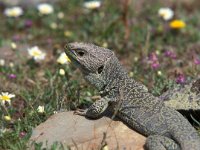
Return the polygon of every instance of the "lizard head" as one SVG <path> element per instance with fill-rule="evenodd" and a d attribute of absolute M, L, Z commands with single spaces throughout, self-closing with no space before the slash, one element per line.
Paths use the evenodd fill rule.
<path fill-rule="evenodd" d="M 65 48 L 65 52 L 75 66 L 79 68 L 83 74 L 86 80 L 96 87 L 97 89 L 102 90 L 108 83 L 109 77 L 108 72 L 109 74 L 108 66 L 110 59 L 114 57 L 114 53 L 110 50 L 105 48 L 96 46 L 96 45 L 85 43 L 80 43 L 74 42 L 76 43 L 72 43 L 66 44 Z M 114 72 L 109 72 L 112 73 Z"/>

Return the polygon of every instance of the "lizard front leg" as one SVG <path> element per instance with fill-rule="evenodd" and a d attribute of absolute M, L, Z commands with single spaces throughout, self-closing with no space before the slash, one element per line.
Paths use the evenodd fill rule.
<path fill-rule="evenodd" d="M 87 109 L 83 110 L 84 109 L 79 109 L 74 112 L 74 114 L 79 115 L 81 115 L 89 118 L 93 118 L 93 119 L 97 118 L 105 111 L 108 106 L 108 104 L 109 100 L 106 98 L 101 98 L 101 99 L 95 102 Z"/>

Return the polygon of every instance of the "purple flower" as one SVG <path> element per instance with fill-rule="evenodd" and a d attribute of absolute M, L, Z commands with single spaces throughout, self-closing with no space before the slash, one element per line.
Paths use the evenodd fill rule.
<path fill-rule="evenodd" d="M 25 20 L 24 25 L 24 26 L 28 28 L 32 26 L 33 24 L 32 20 Z"/>
<path fill-rule="evenodd" d="M 196 57 L 194 59 L 194 64 L 196 65 L 200 65 L 200 59 Z"/>
<path fill-rule="evenodd" d="M 157 55 L 156 56 L 156 52 L 155 54 L 154 52 L 150 54 L 149 58 L 148 58 L 151 65 L 152 70 L 153 69 L 156 69 L 160 66 Z"/>
<path fill-rule="evenodd" d="M 176 79 L 176 83 L 183 84 L 181 83 L 185 83 L 185 76 L 182 74 L 178 75 L 178 77 Z"/>
<path fill-rule="evenodd" d="M 14 74 L 9 74 L 8 77 L 12 79 L 15 79 L 16 77 L 16 75 Z"/>
<path fill-rule="evenodd" d="M 167 57 L 173 58 L 171 59 L 176 59 L 176 55 L 173 51 L 167 50 L 164 52 L 164 55 Z"/>

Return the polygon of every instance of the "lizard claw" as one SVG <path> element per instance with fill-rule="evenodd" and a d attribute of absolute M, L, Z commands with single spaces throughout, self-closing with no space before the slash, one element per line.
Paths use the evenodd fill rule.
<path fill-rule="evenodd" d="M 85 116 L 86 115 L 87 109 L 78 109 L 74 111 L 74 115 L 78 115 Z"/>

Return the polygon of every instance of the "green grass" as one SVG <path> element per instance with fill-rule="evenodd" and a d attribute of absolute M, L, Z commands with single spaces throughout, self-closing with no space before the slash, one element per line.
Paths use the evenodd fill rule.
<path fill-rule="evenodd" d="M 43 122 L 56 111 L 61 109 L 74 110 L 78 107 L 85 108 L 92 104 L 92 95 L 98 95 L 98 92 L 88 85 L 83 79 L 79 71 L 70 64 L 66 65 L 59 65 L 56 61 L 66 42 L 80 41 L 96 43 L 101 46 L 107 44 L 110 49 L 114 50 L 123 64 L 136 80 L 143 82 L 150 90 L 154 95 L 159 95 L 169 87 L 174 84 L 177 76 L 181 73 L 189 80 L 196 77 L 200 71 L 200 66 L 193 63 L 193 56 L 200 57 L 200 35 L 199 28 L 200 24 L 199 19 L 200 15 L 200 11 L 194 4 L 188 5 L 179 2 L 174 3 L 176 18 L 186 21 L 186 27 L 182 29 L 175 31 L 167 27 L 168 23 L 159 18 L 157 14 L 158 9 L 165 6 L 159 2 L 153 4 L 146 2 L 143 4 L 141 9 L 136 7 L 135 1 L 132 1 L 127 10 L 123 10 L 122 5 L 114 0 L 108 1 L 104 1 L 103 5 L 100 9 L 91 11 L 85 10 L 82 6 L 83 1 L 79 1 L 69 0 L 68 2 L 59 0 L 54 6 L 54 13 L 46 16 L 39 16 L 36 8 L 25 9 L 23 15 L 18 18 L 9 18 L 1 13 L 0 16 L 1 21 L 0 36 L 0 46 L 5 48 L 9 51 L 13 52 L 11 58 L 15 58 L 14 60 L 5 58 L 6 62 L 5 66 L 0 66 L 0 92 L 6 91 L 10 93 L 14 93 L 16 97 L 12 99 L 12 106 L 1 107 L 0 112 L 0 149 L 25 149 L 33 128 Z M 24 45 L 32 46 L 37 45 L 47 53 L 47 57 L 39 63 L 34 62 L 28 58 L 28 54 L 22 55 L 19 47 L 13 51 L 10 45 L 16 35 L 21 37 L 19 41 L 15 41 L 17 46 Z M 158 69 L 152 69 L 147 58 L 152 52 L 156 52 L 160 66 Z M 122 16 L 127 12 L 127 20 L 129 25 L 130 37 L 124 38 L 126 28 Z M 165 50 L 173 50 L 177 55 L 176 59 L 169 58 L 164 55 Z M 24 21 L 28 19 L 33 21 L 33 25 L 29 28 L 24 27 Z M 44 106 L 45 113 L 39 113 L 37 109 L 39 105 Z M 59 68 L 65 69 L 65 77 L 59 74 Z M 60 12 L 64 12 L 64 18 L 60 19 L 56 16 Z M 10 73 L 17 75 L 15 79 L 7 78 Z M 4 118 L 5 115 L 11 115 L 11 120 L 7 122 Z M 50 27 L 52 23 L 56 23 L 59 28 L 53 29 Z M 65 36 L 64 31 L 71 31 L 71 35 Z M 14 67 L 9 66 L 9 62 L 14 62 Z M 25 136 L 19 136 L 25 132 Z M 188 7 L 193 8 L 191 12 Z M 157 74 L 160 70 L 161 75 Z"/>

